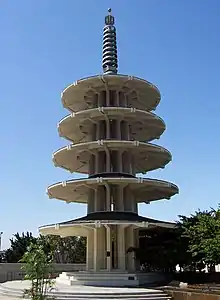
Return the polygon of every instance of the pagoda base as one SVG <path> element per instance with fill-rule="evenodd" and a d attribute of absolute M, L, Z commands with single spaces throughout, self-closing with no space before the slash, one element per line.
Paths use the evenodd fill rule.
<path fill-rule="evenodd" d="M 112 287 L 126 287 L 149 286 L 155 286 L 160 284 L 166 281 L 165 274 L 153 272 L 146 273 L 138 272 L 131 273 L 127 272 L 123 272 L 119 270 L 109 271 L 104 270 L 96 272 L 90 271 L 68 272 L 62 272 L 56 280 L 57 283 L 64 284 L 69 286 L 80 285 L 89 286 Z"/>
<path fill-rule="evenodd" d="M 47 292 L 48 299 L 65 300 L 104 300 L 138 300 L 142 299 L 147 300 L 170 300 L 171 298 L 167 294 L 160 290 L 153 289 L 126 287 L 101 287 L 83 286 L 79 285 L 69 286 L 57 283 L 56 282 L 53 289 Z M 23 281 L 11 281 L 0 284 L 0 298 L 7 300 L 15 300 L 24 298 L 24 290 L 31 288 L 31 282 L 27 280 Z"/>

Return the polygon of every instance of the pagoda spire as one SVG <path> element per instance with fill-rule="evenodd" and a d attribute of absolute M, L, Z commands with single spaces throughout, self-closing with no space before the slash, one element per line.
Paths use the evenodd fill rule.
<path fill-rule="evenodd" d="M 103 31 L 103 52 L 102 61 L 103 73 L 106 74 L 117 74 L 118 65 L 117 50 L 116 29 L 114 25 L 115 21 L 114 18 L 111 13 L 111 8 L 108 9 L 108 14 L 105 18 L 105 25 Z"/>

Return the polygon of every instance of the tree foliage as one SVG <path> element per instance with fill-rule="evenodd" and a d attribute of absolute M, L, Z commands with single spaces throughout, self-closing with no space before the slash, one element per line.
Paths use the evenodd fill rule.
<path fill-rule="evenodd" d="M 153 231 L 146 230 L 146 235 L 144 243 L 140 243 L 140 247 L 138 250 L 138 254 L 140 261 L 146 265 L 148 270 L 161 270 L 170 272 L 175 270 L 178 264 L 182 270 L 193 271 L 202 271 L 206 265 L 210 270 L 214 271 L 214 266 L 220 263 L 220 212 L 219 207 L 217 210 L 211 209 L 208 211 L 198 211 L 188 217 L 184 216 L 179 216 L 179 219 L 174 230 L 151 230 Z"/>
<path fill-rule="evenodd" d="M 11 239 L 10 240 L 11 245 L 9 249 L 5 251 L 5 260 L 10 263 L 16 263 L 22 258 L 24 254 L 27 250 L 28 246 L 32 243 L 36 243 L 37 239 L 34 237 L 33 237 L 32 233 L 28 232 L 24 233 L 24 231 L 21 235 L 18 233 L 14 234 L 13 238 Z"/>
<path fill-rule="evenodd" d="M 53 256 L 54 262 L 59 263 L 85 263 L 86 259 L 86 237 L 68 237 L 62 238 L 58 236 L 48 235 L 50 236 L 41 236 L 41 235 L 37 238 L 33 237 L 31 233 L 27 232 L 22 234 L 16 233 L 10 241 L 11 245 L 9 249 L 7 249 L 4 256 L 6 262 L 13 263 L 17 263 L 22 258 L 24 254 L 27 250 L 30 244 L 35 244 L 40 243 L 43 247 L 45 253 L 53 252 Z"/>
<path fill-rule="evenodd" d="M 40 238 L 43 243 L 47 243 L 50 247 L 51 250 L 53 254 L 54 260 L 57 263 L 85 263 L 86 261 L 86 238 L 84 237 L 68 237 L 62 238 L 58 236 L 50 235 L 46 236 L 41 236 Z"/>
<path fill-rule="evenodd" d="M 216 265 L 220 263 L 220 217 L 219 208 L 216 210 L 212 209 L 209 211 L 199 211 L 192 215 L 188 218 L 181 216 L 181 220 L 182 236 L 188 240 L 188 247 L 187 252 L 191 254 L 191 258 L 192 262 L 196 269 L 201 269 L 202 266 L 206 265 L 212 268 Z"/>
<path fill-rule="evenodd" d="M 53 257 L 52 252 L 48 252 L 48 247 L 45 247 L 45 243 L 42 243 L 39 239 L 36 243 L 32 243 L 28 246 L 27 250 L 20 261 L 23 265 L 22 264 L 22 269 L 25 273 L 25 279 L 30 280 L 31 284 L 30 288 L 24 291 L 24 296 L 28 296 L 30 298 L 34 300 L 42 300 L 47 298 L 47 292 L 52 288 L 54 283 L 51 277 L 53 270 Z"/>

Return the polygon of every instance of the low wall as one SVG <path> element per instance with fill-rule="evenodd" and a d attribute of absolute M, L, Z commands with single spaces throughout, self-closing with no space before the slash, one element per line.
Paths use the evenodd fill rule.
<path fill-rule="evenodd" d="M 21 269 L 21 264 L 19 263 L 0 263 L 0 282 L 2 282 L 14 280 L 22 280 L 24 276 L 24 272 Z M 54 264 L 54 271 L 57 273 L 59 273 L 67 271 L 81 271 L 86 269 L 86 265 L 84 264 Z"/>
<path fill-rule="evenodd" d="M 211 294 L 202 292 L 188 291 L 167 290 L 166 290 L 165 291 L 166 293 L 171 296 L 173 300 L 220 300 L 220 295 L 216 294 Z"/>

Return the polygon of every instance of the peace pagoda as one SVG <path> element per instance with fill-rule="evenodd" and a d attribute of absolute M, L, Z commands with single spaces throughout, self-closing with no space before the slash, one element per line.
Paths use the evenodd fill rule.
<path fill-rule="evenodd" d="M 166 181 L 138 176 L 150 171 L 165 167 L 172 159 L 171 153 L 167 149 L 150 142 L 161 137 L 166 128 L 163 120 L 153 113 L 161 99 L 159 90 L 152 83 L 134 76 L 118 74 L 117 46 L 115 22 L 110 9 L 105 19 L 105 25 L 103 31 L 103 54 L 102 63 L 103 73 L 101 74 L 81 79 L 68 86 L 62 93 L 62 104 L 70 113 L 58 123 L 59 135 L 69 141 L 69 145 L 58 150 L 52 155 L 55 166 L 63 168 L 71 172 L 88 174 L 87 178 L 69 180 L 56 183 L 48 187 L 47 192 L 50 198 L 61 200 L 67 202 L 85 203 L 87 207 L 87 215 L 77 219 L 40 227 L 40 233 L 45 235 L 74 236 L 85 236 L 87 240 L 87 248 L 86 271 L 62 273 L 57 280 L 68 285 L 82 284 L 87 285 L 112 286 L 137 286 L 144 283 L 156 281 L 156 274 L 140 273 L 140 267 L 132 252 L 127 251 L 131 248 L 138 248 L 139 240 L 139 231 L 144 228 L 165 227 L 173 227 L 171 223 L 149 219 L 138 214 L 138 203 L 144 203 L 148 204 L 154 201 L 165 199 L 169 199 L 178 192 L 178 187 L 174 184 Z"/>

